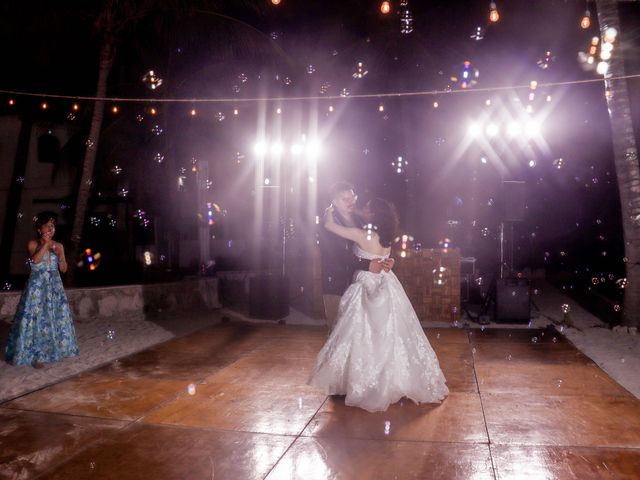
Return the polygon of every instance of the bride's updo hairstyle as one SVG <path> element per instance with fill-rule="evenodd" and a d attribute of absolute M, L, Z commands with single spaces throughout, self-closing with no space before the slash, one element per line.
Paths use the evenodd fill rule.
<path fill-rule="evenodd" d="M 371 216 L 371 223 L 378 228 L 376 231 L 378 233 L 380 244 L 384 247 L 390 247 L 396 237 L 399 227 L 399 223 L 397 211 L 393 204 L 381 198 L 375 198 L 369 201 L 368 206 Z"/>

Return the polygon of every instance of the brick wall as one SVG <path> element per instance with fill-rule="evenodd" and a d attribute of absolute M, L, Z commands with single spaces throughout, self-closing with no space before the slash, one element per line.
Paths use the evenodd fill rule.
<path fill-rule="evenodd" d="M 393 252 L 393 256 L 396 260 L 394 271 L 402 284 L 420 320 L 427 322 L 431 321 L 450 322 L 460 319 L 460 249 L 424 249 L 418 252 L 412 251 L 403 259 L 398 251 Z"/>

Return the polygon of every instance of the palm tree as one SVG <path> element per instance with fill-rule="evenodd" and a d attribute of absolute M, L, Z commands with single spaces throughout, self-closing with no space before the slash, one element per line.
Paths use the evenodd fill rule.
<path fill-rule="evenodd" d="M 153 15 L 157 14 L 159 30 L 166 30 L 166 26 L 174 20 L 177 14 L 204 13 L 212 16 L 225 23 L 225 31 L 234 30 L 241 43 L 249 44 L 249 50 L 255 43 L 255 34 L 260 32 L 250 25 L 226 14 L 227 10 L 237 12 L 243 9 L 255 13 L 262 13 L 263 5 L 247 0 L 230 3 L 219 0 L 186 1 L 182 0 L 165 0 L 161 2 L 150 0 L 106 0 L 101 8 L 95 23 L 95 29 L 101 40 L 96 95 L 78 190 L 71 236 L 69 258 L 76 259 L 78 254 L 88 205 L 90 199 L 92 180 L 100 138 L 105 108 L 105 101 L 108 91 L 108 78 L 114 64 L 117 46 L 126 32 L 139 25 Z M 66 280 L 68 284 L 73 284 L 76 263 L 72 261 Z"/>
<path fill-rule="evenodd" d="M 71 234 L 71 246 L 69 252 L 69 258 L 73 259 L 77 257 L 83 230 L 85 217 L 90 194 L 94 168 L 100 137 L 105 106 L 104 98 L 107 96 L 108 78 L 112 68 L 116 51 L 116 45 L 119 34 L 129 25 L 146 14 L 149 9 L 149 5 L 129 0 L 107 0 L 98 16 L 95 26 L 102 38 L 101 43 L 96 94 L 97 99 L 94 105 L 79 185 Z M 66 279 L 68 283 L 73 284 L 75 269 L 75 261 L 72 261 Z"/>
<path fill-rule="evenodd" d="M 637 147 L 633 129 L 628 91 L 627 80 L 623 78 L 625 74 L 623 48 L 618 44 L 610 61 L 608 72 L 605 76 L 605 92 L 611 124 L 614 158 L 621 208 L 624 241 L 625 247 L 627 288 L 625 290 L 623 310 L 623 324 L 636 327 L 640 325 L 640 170 Z M 598 20 L 603 38 L 608 28 L 615 28 L 618 33 L 616 43 L 620 43 L 621 39 L 620 21 L 617 0 L 596 0 Z"/>

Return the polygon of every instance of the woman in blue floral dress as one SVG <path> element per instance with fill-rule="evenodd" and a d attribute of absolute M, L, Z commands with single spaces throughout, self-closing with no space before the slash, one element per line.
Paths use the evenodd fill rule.
<path fill-rule="evenodd" d="M 28 248 L 31 272 L 24 291 L 19 302 L 9 335 L 6 352 L 6 360 L 14 365 L 31 365 L 35 368 L 42 368 L 44 363 L 52 363 L 62 358 L 79 354 L 77 343 L 68 303 L 59 272 L 66 272 L 67 264 L 63 246 L 52 239 L 55 233 L 55 218 L 53 214 L 44 213 L 38 216 L 35 223 L 38 239 L 29 241 Z"/>

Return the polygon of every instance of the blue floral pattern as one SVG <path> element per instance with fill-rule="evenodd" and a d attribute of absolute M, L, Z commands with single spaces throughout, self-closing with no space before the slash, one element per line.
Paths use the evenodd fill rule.
<path fill-rule="evenodd" d="M 79 354 L 76 338 L 67 298 L 58 269 L 58 258 L 52 251 L 41 262 L 31 265 L 31 272 L 17 308 L 11 327 L 6 350 L 6 360 L 15 365 L 28 365 L 34 362 L 45 363 L 55 362 L 64 357 L 74 356 Z"/>

